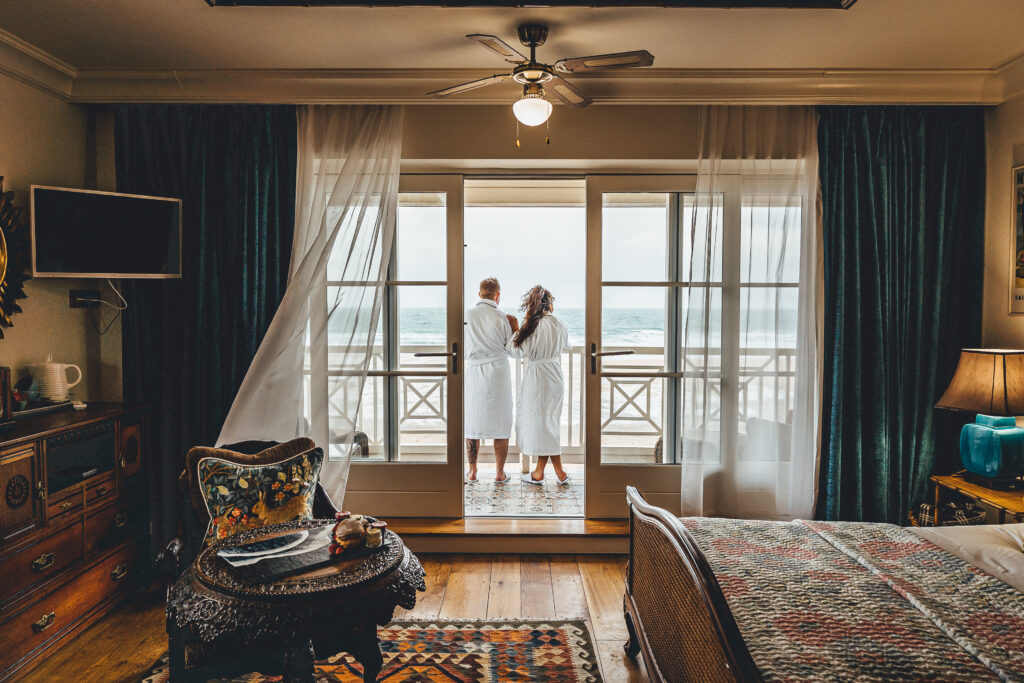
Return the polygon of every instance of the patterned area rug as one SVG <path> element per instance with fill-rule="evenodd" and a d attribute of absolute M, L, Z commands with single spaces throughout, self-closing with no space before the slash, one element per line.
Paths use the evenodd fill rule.
<path fill-rule="evenodd" d="M 497 621 L 399 621 L 377 630 L 385 662 L 378 681 L 389 683 L 425 683 L 430 682 L 463 683 L 511 681 L 602 683 L 591 636 L 583 620 L 538 621 L 534 620 Z M 347 653 L 341 653 L 316 663 L 317 682 L 362 682 L 361 666 Z M 169 678 L 166 654 L 140 683 L 167 683 Z M 233 683 L 260 683 L 281 680 L 279 676 L 252 675 L 237 679 Z"/>

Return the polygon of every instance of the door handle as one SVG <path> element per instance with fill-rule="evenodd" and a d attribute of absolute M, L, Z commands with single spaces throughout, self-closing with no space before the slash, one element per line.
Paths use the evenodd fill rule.
<path fill-rule="evenodd" d="M 451 357 L 451 370 L 452 374 L 458 374 L 458 343 L 452 343 L 452 352 L 427 352 L 415 353 L 413 357 Z"/>
<path fill-rule="evenodd" d="M 631 349 L 616 351 L 597 351 L 597 347 L 596 343 L 591 343 L 591 374 L 597 374 L 597 358 L 608 356 L 618 356 L 633 355 L 637 352 Z"/>

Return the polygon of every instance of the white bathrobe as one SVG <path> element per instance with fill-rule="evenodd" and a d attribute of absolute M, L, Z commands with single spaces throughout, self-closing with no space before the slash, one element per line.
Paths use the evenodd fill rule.
<path fill-rule="evenodd" d="M 494 301 L 482 298 L 465 316 L 465 424 L 464 429 L 466 439 L 508 439 L 511 435 L 513 418 L 512 381 L 506 344 L 512 335 L 512 328 L 504 313 L 500 311 Z"/>
<path fill-rule="evenodd" d="M 561 418 L 564 384 L 561 363 L 561 353 L 570 350 L 567 325 L 553 315 L 547 315 L 542 318 L 533 334 L 517 349 L 509 339 L 507 347 L 512 357 L 525 358 L 527 362 L 519 392 L 516 416 L 516 428 L 517 444 L 522 453 L 531 456 L 561 455 L 560 446 Z"/>

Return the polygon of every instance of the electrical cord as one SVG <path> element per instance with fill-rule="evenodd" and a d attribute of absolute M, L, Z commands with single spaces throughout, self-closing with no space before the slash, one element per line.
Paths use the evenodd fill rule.
<path fill-rule="evenodd" d="M 95 315 L 90 312 L 90 320 L 95 331 L 101 336 L 105 335 L 111 327 L 121 316 L 123 311 L 127 309 L 128 305 L 127 301 L 114 284 L 111 279 L 105 280 L 120 301 L 119 305 L 112 304 L 102 299 L 89 299 L 81 298 L 77 301 L 94 302 L 107 306 L 116 310 L 117 314 L 101 329 L 100 324 Z M 101 321 L 102 315 L 99 316 Z"/>

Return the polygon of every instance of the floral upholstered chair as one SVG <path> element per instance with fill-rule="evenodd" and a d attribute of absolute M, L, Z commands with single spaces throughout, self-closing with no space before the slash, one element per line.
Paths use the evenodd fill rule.
<path fill-rule="evenodd" d="M 298 438 L 284 443 L 253 441 L 227 445 L 218 448 L 198 447 L 191 449 L 186 457 L 186 466 L 179 479 L 179 489 L 182 501 L 179 533 L 158 556 L 157 564 L 168 577 L 168 591 L 205 545 L 248 529 L 296 519 L 333 518 L 337 510 L 319 482 L 319 472 L 324 458 L 322 450 L 307 438 Z M 237 654 L 195 643 L 186 648 L 187 679 L 207 680 L 196 673 L 201 670 L 217 676 L 230 671 Z M 272 661 L 279 661 L 283 653 L 266 652 L 265 657 Z M 177 626 L 168 621 L 168 637 Z"/>
<path fill-rule="evenodd" d="M 178 480 L 182 500 L 179 536 L 171 541 L 157 560 L 176 578 L 205 545 L 245 530 L 294 519 L 333 518 L 336 508 L 319 483 L 319 474 L 324 455 L 309 438 L 298 438 L 284 443 L 255 441 L 226 445 L 218 448 L 194 447 L 186 455 L 186 466 Z"/>

